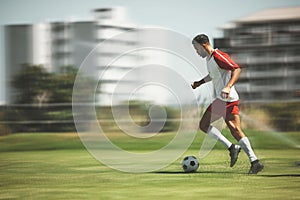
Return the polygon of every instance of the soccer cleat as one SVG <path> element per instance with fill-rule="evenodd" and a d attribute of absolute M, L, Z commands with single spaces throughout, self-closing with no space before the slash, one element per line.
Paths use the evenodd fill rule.
<path fill-rule="evenodd" d="M 248 174 L 256 174 L 261 171 L 263 170 L 264 166 L 259 160 L 254 160 L 256 161 L 251 162 L 251 166 L 249 171 Z"/>
<path fill-rule="evenodd" d="M 238 154 L 240 153 L 241 149 L 242 148 L 238 145 L 232 144 L 228 150 L 231 152 L 229 154 L 231 159 L 230 163 L 230 167 L 233 167 L 235 164 L 238 158 Z"/>

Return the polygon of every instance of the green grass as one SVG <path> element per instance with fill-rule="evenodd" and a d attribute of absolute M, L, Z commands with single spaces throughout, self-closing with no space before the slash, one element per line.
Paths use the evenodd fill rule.
<path fill-rule="evenodd" d="M 262 133 L 254 131 L 247 131 L 257 154 L 265 164 L 265 170 L 257 175 L 246 175 L 249 168 L 248 158 L 242 152 L 234 169 L 229 167 L 229 155 L 219 143 L 208 156 L 200 160 L 200 167 L 197 173 L 189 174 L 182 173 L 180 162 L 185 155 L 198 155 L 199 148 L 204 135 L 199 133 L 190 149 L 175 162 L 169 166 L 156 172 L 135 174 L 118 172 L 106 167 L 96 160 L 85 150 L 76 134 L 51 134 L 47 133 L 39 134 L 18 134 L 0 137 L 0 199 L 136 199 L 270 199 L 300 199 L 300 166 L 296 163 L 300 162 L 299 149 L 294 147 L 290 140 L 284 141 L 277 134 L 269 133 Z M 110 138 L 117 144 L 128 150 L 136 151 L 145 148 L 146 142 L 148 150 L 154 150 L 160 147 L 173 137 L 173 133 L 166 133 L 144 141 L 140 145 L 138 139 L 133 139 L 123 135 L 116 134 Z M 299 144 L 300 133 L 285 133 L 284 137 L 291 139 L 295 144 Z M 229 131 L 223 132 L 226 136 Z"/>

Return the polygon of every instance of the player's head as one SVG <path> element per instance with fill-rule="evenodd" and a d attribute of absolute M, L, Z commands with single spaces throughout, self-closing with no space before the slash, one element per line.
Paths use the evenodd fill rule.
<path fill-rule="evenodd" d="M 205 49 L 205 46 L 210 45 L 209 39 L 207 35 L 203 34 L 200 34 L 196 36 L 192 41 L 192 43 L 198 55 L 199 55 L 204 58 L 208 55 Z"/>
<path fill-rule="evenodd" d="M 196 36 L 195 36 L 192 42 L 194 43 L 192 44 L 197 43 L 201 45 L 205 44 L 209 44 L 210 43 L 209 40 L 208 36 L 204 34 L 200 34 Z"/>

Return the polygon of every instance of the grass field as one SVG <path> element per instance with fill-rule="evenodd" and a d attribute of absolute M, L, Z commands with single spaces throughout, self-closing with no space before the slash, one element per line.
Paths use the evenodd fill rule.
<path fill-rule="evenodd" d="M 257 175 L 247 175 L 249 167 L 248 159 L 245 154 L 241 153 L 235 168 L 230 168 L 228 154 L 219 143 L 209 155 L 200 161 L 200 167 L 197 173 L 189 174 L 182 173 L 180 162 L 185 155 L 198 155 L 199 148 L 203 138 L 202 134 L 198 133 L 195 141 L 184 155 L 169 166 L 156 172 L 135 174 L 115 171 L 103 165 L 92 157 L 82 145 L 76 133 L 62 133 L 52 134 L 48 133 L 34 134 L 18 134 L 0 137 L 0 199 L 158 199 L 270 199 L 300 199 L 300 158 L 299 149 L 291 145 L 300 143 L 300 133 L 284 133 L 283 137 L 272 133 L 261 133 L 253 131 L 247 131 L 257 153 L 265 165 L 264 171 Z M 147 146 L 125 136 L 114 135 L 114 142 L 128 150 L 138 150 L 143 147 Z M 149 150 L 160 148 L 173 134 L 167 133 L 156 136 L 153 140 L 147 140 Z M 282 141 L 282 137 L 291 139 Z M 225 130 L 225 136 L 229 132 Z"/>

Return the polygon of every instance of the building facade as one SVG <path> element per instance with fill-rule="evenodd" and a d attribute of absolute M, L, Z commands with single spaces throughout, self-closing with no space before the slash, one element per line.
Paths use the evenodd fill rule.
<path fill-rule="evenodd" d="M 92 50 L 96 48 L 97 53 L 97 57 L 93 62 L 95 73 L 95 79 L 99 80 L 100 84 L 96 98 L 97 103 L 104 105 L 110 105 L 112 96 L 119 102 L 128 98 L 129 93 L 133 85 L 136 85 L 140 76 L 136 75 L 129 78 L 121 79 L 126 73 L 141 64 L 141 57 L 133 53 L 124 56 L 118 62 L 114 62 L 107 66 L 107 62 L 114 59 L 119 53 L 121 49 L 134 49 L 140 43 L 139 26 L 126 19 L 126 14 L 124 8 L 120 7 L 108 8 L 97 9 L 93 11 L 94 17 L 92 20 L 78 21 L 63 21 L 34 24 L 25 24 L 9 25 L 5 26 L 6 70 L 6 81 L 7 85 L 5 89 L 6 99 L 6 104 L 12 104 L 18 92 L 13 89 L 9 83 L 17 72 L 22 68 L 23 64 L 43 65 L 49 72 L 60 72 L 61 67 L 66 66 L 74 66 L 79 68 L 84 60 Z M 118 35 L 126 32 L 126 37 L 118 38 Z M 122 84 L 122 89 L 115 91 L 115 87 Z"/>
<path fill-rule="evenodd" d="M 224 36 L 221 38 L 214 39 L 214 46 L 228 53 L 243 67 L 243 71 L 240 77 L 239 81 L 236 85 L 238 91 L 243 101 L 255 102 L 256 101 L 262 102 L 281 101 L 300 101 L 300 7 L 295 7 L 291 8 L 281 8 L 265 10 L 237 20 L 230 24 L 224 25 L 222 28 Z"/>

